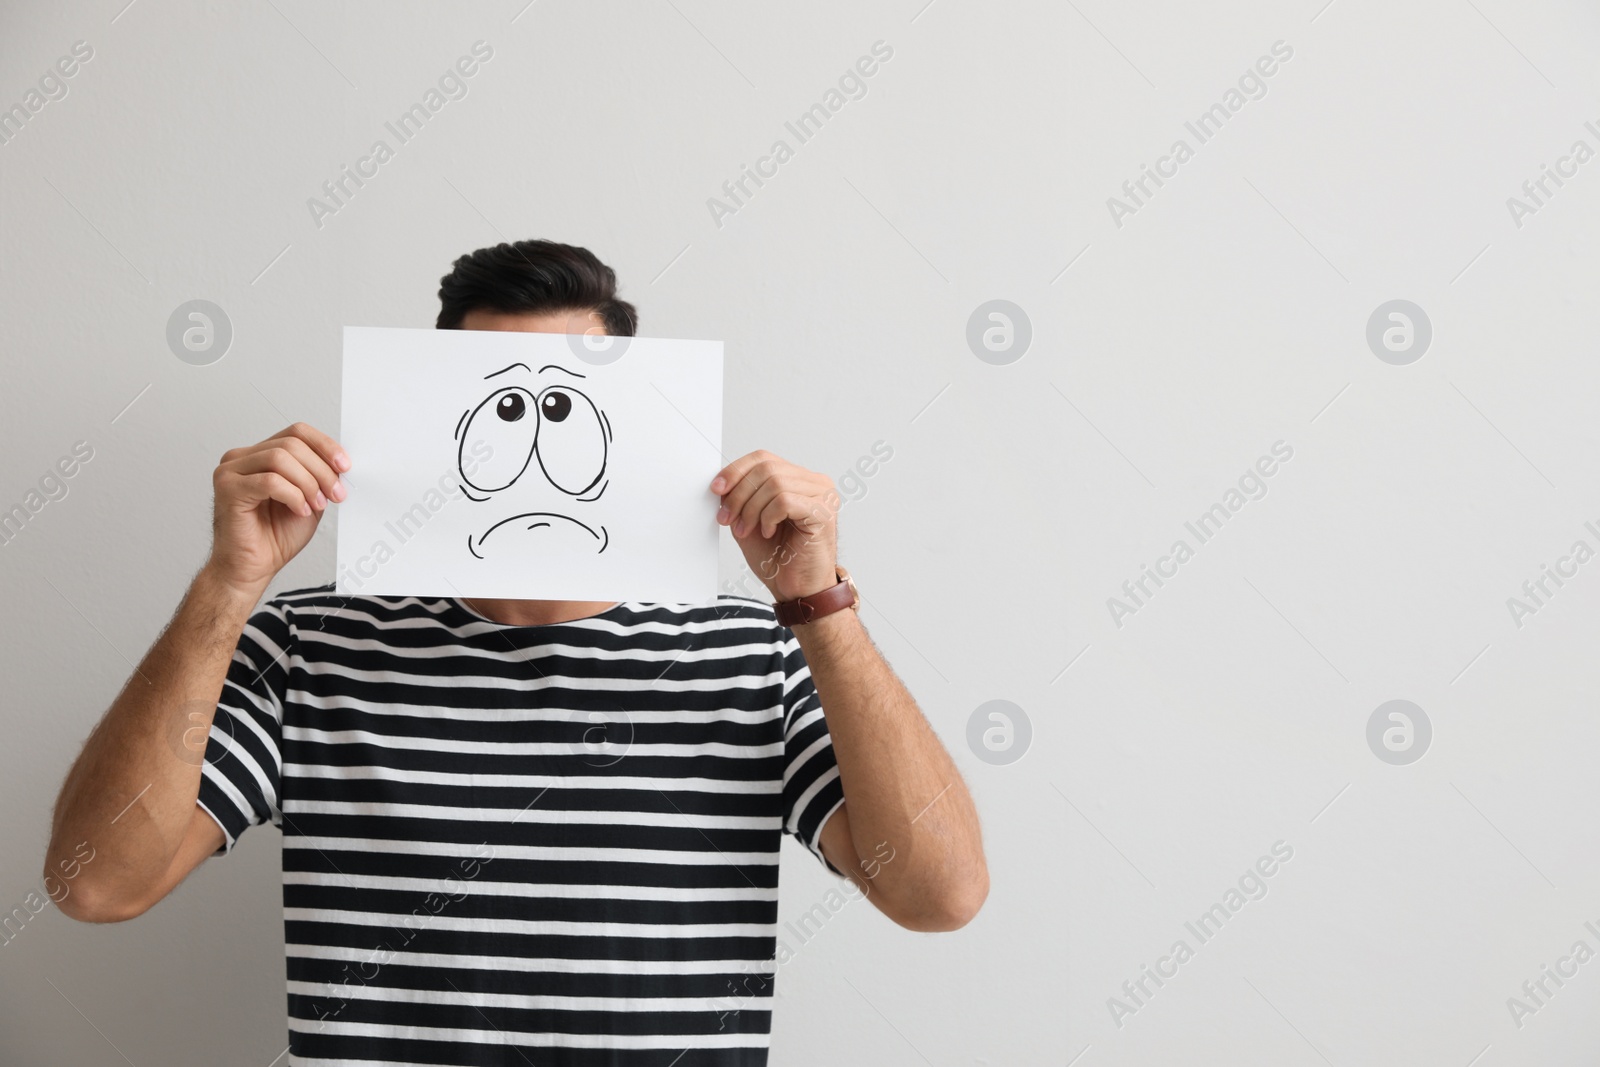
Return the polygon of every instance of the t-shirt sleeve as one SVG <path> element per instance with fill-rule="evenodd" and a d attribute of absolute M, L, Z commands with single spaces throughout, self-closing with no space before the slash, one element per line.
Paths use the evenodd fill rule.
<path fill-rule="evenodd" d="M 293 646 L 293 628 L 281 601 L 265 604 L 253 614 L 238 640 L 211 725 L 196 803 L 220 825 L 226 840 L 214 855 L 230 853 L 240 835 L 249 827 L 269 820 L 280 827 L 281 725 Z"/>
<path fill-rule="evenodd" d="M 826 718 L 798 639 L 788 627 L 779 627 L 784 676 L 785 736 L 785 766 L 783 782 L 784 832 L 792 834 L 834 874 L 845 877 L 825 856 L 821 848 L 821 831 L 830 816 L 844 803 L 845 798 Z"/>

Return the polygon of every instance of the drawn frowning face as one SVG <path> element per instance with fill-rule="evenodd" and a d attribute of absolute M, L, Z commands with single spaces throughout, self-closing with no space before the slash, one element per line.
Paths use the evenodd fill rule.
<path fill-rule="evenodd" d="M 463 412 L 456 425 L 457 471 L 464 494 L 475 503 L 496 503 L 501 514 L 479 532 L 468 536 L 468 550 L 480 559 L 492 551 L 516 551 L 520 545 L 540 551 L 566 544 L 579 551 L 604 552 L 610 541 L 606 527 L 579 520 L 584 505 L 598 500 L 610 483 L 605 471 L 612 434 L 608 417 L 578 384 L 587 376 L 550 363 L 537 371 L 517 362 L 485 377 L 487 393 L 477 405 Z"/>

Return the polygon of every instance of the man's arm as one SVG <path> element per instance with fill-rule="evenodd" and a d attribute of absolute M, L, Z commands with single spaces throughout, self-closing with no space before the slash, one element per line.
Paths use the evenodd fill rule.
<path fill-rule="evenodd" d="M 215 473 L 214 541 L 211 557 L 195 578 L 171 622 L 140 663 L 86 743 L 67 776 L 57 800 L 45 863 L 46 889 L 64 913 L 86 922 L 124 921 L 149 909 L 224 842 L 222 831 L 196 803 L 211 721 L 237 644 L 254 607 L 273 577 L 310 539 L 329 500 L 343 500 L 346 491 L 335 472 L 349 469 L 349 462 L 332 439 L 301 423 L 275 438 L 225 454 Z"/>
<path fill-rule="evenodd" d="M 58 798 L 46 860 L 47 889 L 61 882 L 60 910 L 74 918 L 95 922 L 120 921 L 142 913 L 173 886 L 162 884 L 171 872 L 180 880 L 188 871 L 173 871 L 175 857 L 198 819 L 212 821 L 196 804 L 206 735 L 236 641 L 255 603 L 203 570 L 195 579 L 169 626 L 154 644 L 87 741 L 67 777 Z M 87 847 L 92 857 L 66 881 L 74 851 Z"/>
<path fill-rule="evenodd" d="M 829 862 L 863 886 L 879 909 L 905 927 L 923 931 L 954 930 L 969 922 L 987 897 L 988 879 L 977 814 L 963 779 L 916 703 L 873 644 L 855 612 L 846 609 L 794 628 L 829 726 L 846 802 L 823 827 L 821 847 Z M 780 601 L 811 595 L 835 584 L 836 517 L 839 499 L 830 479 L 758 450 L 738 459 L 720 471 L 709 487 L 722 498 L 716 520 L 730 527 L 750 566 Z"/>
<path fill-rule="evenodd" d="M 962 777 L 918 706 L 878 651 L 854 611 L 843 610 L 794 628 L 825 712 L 846 801 L 823 828 L 821 845 L 829 861 L 856 881 L 883 912 L 904 927 L 921 931 L 948 931 L 962 927 L 977 914 L 989 890 L 977 813 Z"/>

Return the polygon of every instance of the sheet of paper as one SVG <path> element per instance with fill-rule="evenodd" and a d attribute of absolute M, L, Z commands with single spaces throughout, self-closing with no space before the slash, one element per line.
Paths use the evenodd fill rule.
<path fill-rule="evenodd" d="M 646 338 L 605 338 L 517 332 L 345 327 L 339 440 L 352 458 L 348 498 L 333 508 L 337 523 L 337 591 L 360 595 L 703 602 L 717 595 L 717 500 L 708 485 L 721 467 L 722 342 Z"/>

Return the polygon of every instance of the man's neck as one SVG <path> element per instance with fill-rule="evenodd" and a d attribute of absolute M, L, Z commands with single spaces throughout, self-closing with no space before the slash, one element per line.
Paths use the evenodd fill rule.
<path fill-rule="evenodd" d="M 463 599 L 463 603 L 479 614 L 495 622 L 505 625 L 529 626 L 568 622 L 596 615 L 616 606 L 617 602 L 595 602 L 548 600 L 484 599 Z"/>

